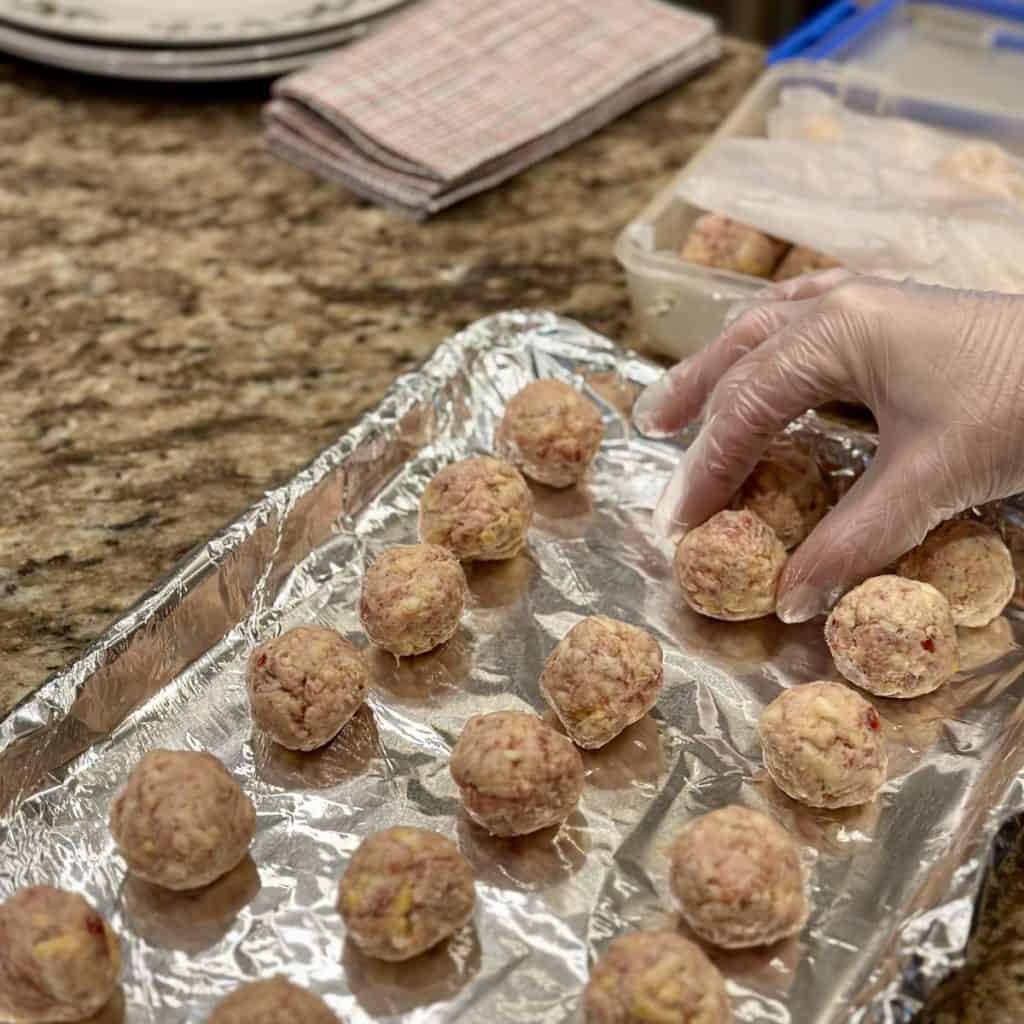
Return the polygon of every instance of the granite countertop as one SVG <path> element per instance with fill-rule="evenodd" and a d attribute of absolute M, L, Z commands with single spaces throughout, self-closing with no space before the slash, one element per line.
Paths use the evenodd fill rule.
<path fill-rule="evenodd" d="M 0 61 L 0 363 L 4 507 L 0 523 L 0 598 L 4 659 L 0 685 L 0 715 L 76 655 L 192 547 L 293 473 L 376 403 L 397 374 L 422 362 L 437 342 L 472 320 L 501 309 L 528 306 L 554 309 L 636 347 L 620 268 L 612 256 L 613 237 L 716 127 L 760 71 L 760 50 L 731 42 L 718 66 L 508 184 L 422 225 L 367 204 L 268 155 L 260 140 L 259 107 L 265 88 L 171 90 L 96 82 Z M 967 968 L 940 989 L 926 1018 L 930 1024 L 1024 1021 L 1024 869 L 1012 856 Z"/>

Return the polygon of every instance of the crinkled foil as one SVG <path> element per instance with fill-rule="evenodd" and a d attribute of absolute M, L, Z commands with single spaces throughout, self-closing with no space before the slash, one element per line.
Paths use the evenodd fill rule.
<path fill-rule="evenodd" d="M 0 723 L 0 898 L 32 882 L 82 890 L 124 938 L 126 1019 L 134 1024 L 203 1021 L 214 1004 L 243 980 L 280 973 L 322 994 L 345 1021 L 458 1021 L 545 1024 L 574 1020 L 589 966 L 613 935 L 669 919 L 664 848 L 683 821 L 733 800 L 769 810 L 798 837 L 809 869 L 814 912 L 802 936 L 769 949 L 714 955 L 726 976 L 737 1022 L 907 1022 L 928 990 L 962 958 L 992 837 L 1003 819 L 1024 807 L 1023 654 L 995 629 L 973 634 L 967 647 L 970 668 L 939 693 L 910 702 L 878 701 L 891 742 L 891 778 L 877 803 L 841 812 L 809 812 L 785 798 L 764 778 L 755 728 L 760 709 L 786 686 L 835 675 L 818 623 L 783 628 L 776 620 L 718 624 L 683 609 L 670 576 L 670 546 L 651 533 L 651 508 L 679 453 L 678 445 L 638 438 L 625 415 L 638 386 L 653 380 L 658 370 L 574 323 L 546 314 L 514 313 L 489 318 L 444 344 L 422 370 L 401 379 L 381 406 L 287 486 L 276 491 L 195 554 L 79 662 Z M 604 410 L 607 438 L 585 487 L 563 492 L 539 490 L 528 552 L 509 562 L 471 567 L 472 605 L 455 640 L 433 654 L 401 662 L 368 650 L 376 681 L 368 705 L 326 750 L 305 756 L 284 752 L 253 733 L 247 713 L 242 665 L 255 642 L 306 621 L 333 626 L 363 645 L 355 607 L 363 569 L 384 546 L 415 539 L 417 498 L 433 472 L 457 457 L 488 450 L 505 401 L 536 375 L 584 383 Z M 475 712 L 522 706 L 544 711 L 536 682 L 544 658 L 569 626 L 598 611 L 653 629 L 666 651 L 666 687 L 656 710 L 600 752 L 585 753 L 587 784 L 578 812 L 560 830 L 514 840 L 490 839 L 463 819 L 446 760 L 464 721 Z M 157 746 L 211 750 L 233 771 L 258 806 L 258 830 L 249 861 L 206 891 L 178 896 L 129 881 L 105 826 L 111 795 L 143 751 Z M 455 838 L 477 871 L 479 903 L 474 922 L 449 944 L 405 965 L 376 964 L 347 948 L 335 904 L 337 880 L 362 835 L 399 822 L 430 827 Z M 811 417 L 802 428 L 841 484 L 870 456 L 869 439 Z"/>

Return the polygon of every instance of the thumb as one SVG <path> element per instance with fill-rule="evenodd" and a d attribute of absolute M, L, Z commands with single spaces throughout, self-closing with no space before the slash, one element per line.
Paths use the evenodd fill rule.
<path fill-rule="evenodd" d="M 853 487 L 792 555 L 779 581 L 777 615 L 785 623 L 803 622 L 825 612 L 847 591 L 870 576 L 880 574 L 924 538 L 930 529 L 959 509 L 941 507 L 945 503 L 908 459 L 888 462 L 878 455 Z"/>

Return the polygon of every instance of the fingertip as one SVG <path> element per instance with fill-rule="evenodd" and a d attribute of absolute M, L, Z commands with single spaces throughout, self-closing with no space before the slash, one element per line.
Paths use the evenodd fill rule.
<path fill-rule="evenodd" d="M 657 533 L 666 539 L 673 540 L 687 531 L 687 527 L 680 514 L 686 499 L 687 487 L 687 469 L 688 453 L 683 454 L 655 507 L 653 515 L 653 524 Z"/>
<path fill-rule="evenodd" d="M 688 418 L 682 395 L 689 360 L 683 360 L 645 388 L 633 405 L 632 421 L 637 430 L 648 437 L 667 437 L 685 426 Z"/>

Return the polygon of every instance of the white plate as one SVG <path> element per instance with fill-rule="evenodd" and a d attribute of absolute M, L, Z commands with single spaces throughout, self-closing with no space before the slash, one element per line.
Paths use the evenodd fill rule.
<path fill-rule="evenodd" d="M 276 76 L 312 63 L 346 41 L 336 32 L 303 37 L 304 46 L 290 41 L 279 48 L 267 44 L 188 51 L 161 50 L 141 51 L 67 43 L 0 25 L 0 50 L 47 65 L 101 76 L 154 81 L 187 82 L 224 81 Z M 350 39 L 363 33 L 349 28 L 347 32 Z"/>
<path fill-rule="evenodd" d="M 351 24 L 397 7 L 408 0 L 178 0 L 161 4 L 135 0 L 0 0 L 0 19 L 25 27 L 85 39 L 131 42 L 148 45 L 219 44 L 263 39 L 269 40 Z"/>

